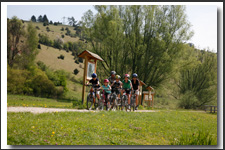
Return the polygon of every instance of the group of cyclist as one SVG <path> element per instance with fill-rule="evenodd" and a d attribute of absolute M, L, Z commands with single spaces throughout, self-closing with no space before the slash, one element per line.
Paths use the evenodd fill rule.
<path fill-rule="evenodd" d="M 113 93 L 115 92 L 118 97 L 118 99 L 120 99 L 120 95 L 123 95 L 124 92 L 126 92 L 128 99 L 128 109 L 130 109 L 131 96 L 131 92 L 132 90 L 136 91 L 134 93 L 136 96 L 136 105 L 135 110 L 137 110 L 139 105 L 138 104 L 139 86 L 140 83 L 138 79 L 137 78 L 138 76 L 135 72 L 132 76 L 132 78 L 130 81 L 130 75 L 125 73 L 124 78 L 121 82 L 120 79 L 121 79 L 120 75 L 116 75 L 116 73 L 115 71 L 111 71 L 111 74 L 109 78 L 108 79 L 104 79 L 104 82 L 102 86 L 100 86 L 100 83 L 96 73 L 93 73 L 92 75 L 92 79 L 85 85 L 93 84 L 91 85 L 95 85 L 95 87 L 99 89 L 99 90 L 96 91 L 96 95 L 98 100 L 100 100 L 100 89 L 103 89 L 104 91 L 105 99 L 107 102 L 108 108 L 112 107 L 110 106 L 110 102 L 111 103 L 109 98 L 111 93 Z M 122 90 L 119 90 L 120 89 Z"/>

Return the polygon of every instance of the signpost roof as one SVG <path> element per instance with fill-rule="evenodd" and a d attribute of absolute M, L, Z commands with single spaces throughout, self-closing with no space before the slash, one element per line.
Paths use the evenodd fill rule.
<path fill-rule="evenodd" d="M 87 50 L 84 51 L 78 55 L 78 57 L 85 58 L 85 56 L 89 56 L 88 57 L 102 61 L 104 61 L 100 56 Z"/>

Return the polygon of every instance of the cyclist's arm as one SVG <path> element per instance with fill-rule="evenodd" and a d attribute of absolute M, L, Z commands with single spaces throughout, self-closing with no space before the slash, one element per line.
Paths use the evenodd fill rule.
<path fill-rule="evenodd" d="M 130 84 L 132 91 L 133 89 L 132 83 L 131 82 Z"/>
<path fill-rule="evenodd" d="M 96 85 L 97 86 L 101 85 L 99 83 L 99 80 Z"/>
<path fill-rule="evenodd" d="M 113 86 L 115 82 L 114 82 L 109 86 L 112 87 Z"/>

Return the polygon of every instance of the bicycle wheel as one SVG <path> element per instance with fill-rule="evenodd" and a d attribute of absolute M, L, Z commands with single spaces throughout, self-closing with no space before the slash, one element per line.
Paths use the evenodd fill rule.
<path fill-rule="evenodd" d="M 92 97 L 91 98 L 89 94 L 87 97 L 87 109 L 90 110 L 92 109 L 93 102 L 93 98 Z"/>

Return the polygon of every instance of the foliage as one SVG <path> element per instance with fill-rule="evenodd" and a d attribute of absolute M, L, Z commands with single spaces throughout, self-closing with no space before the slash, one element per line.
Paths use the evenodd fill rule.
<path fill-rule="evenodd" d="M 32 23 L 33 22 L 36 22 L 36 17 L 33 15 L 31 18 Z"/>
<path fill-rule="evenodd" d="M 74 73 L 76 76 L 79 72 L 79 70 L 78 69 L 74 69 Z"/>
<path fill-rule="evenodd" d="M 194 66 L 188 68 L 184 68 L 180 70 L 180 74 L 179 79 L 177 84 L 179 88 L 179 91 L 181 95 L 187 95 L 185 94 L 191 92 L 193 93 L 189 96 L 189 98 L 186 97 L 183 105 L 187 105 L 185 107 L 193 108 L 198 107 L 202 107 L 208 103 L 217 100 L 217 58 L 216 54 L 212 53 L 205 53 L 199 52 L 197 58 L 198 56 L 198 62 L 199 63 Z M 191 104 L 187 101 L 188 99 L 193 100 L 193 97 L 196 97 L 197 101 L 193 104 Z M 183 101 L 182 99 L 181 102 Z"/>
<path fill-rule="evenodd" d="M 63 60 L 64 59 L 64 55 L 60 55 L 58 58 L 58 59 L 62 59 Z"/>
<path fill-rule="evenodd" d="M 83 23 L 84 34 L 87 38 L 87 40 L 91 47 L 92 51 L 101 56 L 105 60 L 98 65 L 100 72 L 97 74 L 103 74 L 104 78 L 107 77 L 111 70 L 115 70 L 119 74 L 132 73 L 136 72 L 139 76 L 146 84 L 150 84 L 154 87 L 158 87 L 163 81 L 167 79 L 171 72 L 178 55 L 181 51 L 182 42 L 187 40 L 192 36 L 192 32 L 190 32 L 190 25 L 185 14 L 185 6 L 178 5 L 176 6 L 171 5 L 155 6 L 151 5 L 147 6 L 136 5 L 128 6 L 102 6 L 95 5 L 95 9 L 97 10 L 97 14 L 94 16 L 90 10 L 85 13 L 82 19 Z"/>
<path fill-rule="evenodd" d="M 13 19 L 7 20 L 7 61 L 10 67 L 12 67 L 15 62 L 16 58 L 18 58 L 19 55 L 21 50 L 20 47 L 19 43 L 21 38 L 25 35 L 25 32 L 23 24 L 21 20 L 20 20 L 15 16 L 11 18 Z"/>
<path fill-rule="evenodd" d="M 74 26 L 75 27 L 77 22 L 74 17 L 68 17 L 68 21 L 69 25 Z"/>
<path fill-rule="evenodd" d="M 39 16 L 37 21 L 39 22 L 43 22 L 43 18 L 41 14 L 40 16 Z"/>
<path fill-rule="evenodd" d="M 47 34 L 39 34 L 39 43 L 49 46 L 53 46 L 53 41 L 50 40 Z"/>
<path fill-rule="evenodd" d="M 58 36 L 57 36 L 55 40 L 54 41 L 53 47 L 58 49 L 62 49 L 63 47 L 63 43 L 64 43 L 63 39 Z"/>

